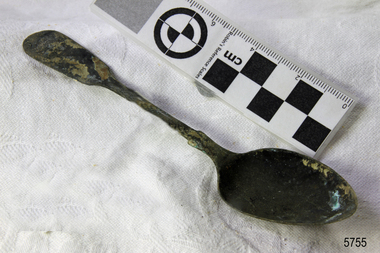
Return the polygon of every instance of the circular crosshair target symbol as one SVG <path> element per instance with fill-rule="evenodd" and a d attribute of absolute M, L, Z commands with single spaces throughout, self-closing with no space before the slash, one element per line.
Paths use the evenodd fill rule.
<path fill-rule="evenodd" d="M 188 58 L 198 53 L 202 49 L 206 42 L 207 36 L 207 27 L 205 22 L 199 14 L 187 8 L 176 8 L 168 11 L 161 16 L 157 22 L 154 29 L 154 39 L 159 49 L 166 55 L 173 58 L 181 59 Z"/>

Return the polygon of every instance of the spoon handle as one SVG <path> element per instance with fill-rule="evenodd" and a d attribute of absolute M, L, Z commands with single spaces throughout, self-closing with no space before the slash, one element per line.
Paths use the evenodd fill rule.
<path fill-rule="evenodd" d="M 23 46 L 24 50 L 28 55 L 46 65 L 78 81 L 88 85 L 102 86 L 135 103 L 145 110 L 165 121 L 171 127 L 177 131 L 188 140 L 188 144 L 204 152 L 216 163 L 221 159 L 225 158 L 230 152 L 216 144 L 216 143 L 201 131 L 197 131 L 173 117 L 150 102 L 133 90 L 120 83 L 114 76 L 107 65 L 89 51 L 65 35 L 56 31 L 41 31 L 27 37 L 24 41 Z"/>
<path fill-rule="evenodd" d="M 189 145 L 202 151 L 208 155 L 214 162 L 217 162 L 220 153 L 226 153 L 227 156 L 228 151 L 222 148 L 217 144 L 214 141 L 201 131 L 197 131 L 167 113 L 144 98 L 135 91 L 129 88 L 122 84 L 114 77 L 110 77 L 107 83 L 102 86 L 114 92 L 130 101 L 135 103 L 143 109 L 152 114 L 158 117 L 164 121 L 172 128 L 180 133 L 183 137 L 187 139 Z"/>

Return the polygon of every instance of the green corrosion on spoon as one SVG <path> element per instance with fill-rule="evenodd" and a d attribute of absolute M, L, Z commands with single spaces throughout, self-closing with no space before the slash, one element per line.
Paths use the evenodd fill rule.
<path fill-rule="evenodd" d="M 218 173 L 218 186 L 221 197 L 228 205 L 245 214 L 261 219 L 288 224 L 326 224 L 342 220 L 353 215 L 357 208 L 357 198 L 353 189 L 339 174 L 329 167 L 312 158 L 291 151 L 280 149 L 262 149 L 244 153 L 234 153 L 221 147 L 202 132 L 194 130 L 182 122 L 174 118 L 145 99 L 137 93 L 118 82 L 106 64 L 86 49 L 68 37 L 56 31 L 41 31 L 26 38 L 22 46 L 29 56 L 77 81 L 89 85 L 102 86 L 135 103 L 145 110 L 155 115 L 164 121 L 188 140 L 188 144 L 202 151 L 212 159 Z"/>

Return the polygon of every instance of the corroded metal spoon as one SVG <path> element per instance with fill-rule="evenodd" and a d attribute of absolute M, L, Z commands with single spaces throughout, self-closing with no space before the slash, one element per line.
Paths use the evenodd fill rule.
<path fill-rule="evenodd" d="M 77 43 L 61 33 L 54 31 L 43 31 L 31 35 L 24 41 L 23 48 L 29 56 L 58 71 L 85 84 L 90 85 L 102 86 L 137 104 L 142 108 L 163 120 L 188 140 L 188 144 L 202 151 L 212 159 L 215 164 L 218 174 L 218 184 L 221 197 L 229 205 L 241 212 L 261 219 L 290 224 L 325 224 L 341 220 L 350 217 L 357 210 L 357 197 L 350 185 L 334 170 L 314 159 L 294 152 L 281 149 L 262 149 L 240 154 L 234 153 L 221 147 L 202 132 L 193 129 L 168 114 L 145 99 L 137 93 L 118 82 L 105 63 Z"/>

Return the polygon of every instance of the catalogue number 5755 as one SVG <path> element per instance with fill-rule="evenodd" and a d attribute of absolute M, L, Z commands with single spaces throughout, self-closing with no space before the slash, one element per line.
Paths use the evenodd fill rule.
<path fill-rule="evenodd" d="M 366 247 L 367 245 L 367 243 L 366 238 L 362 237 L 364 238 L 356 237 L 358 238 L 352 237 L 346 237 L 344 240 L 344 246 L 347 247 Z"/>

